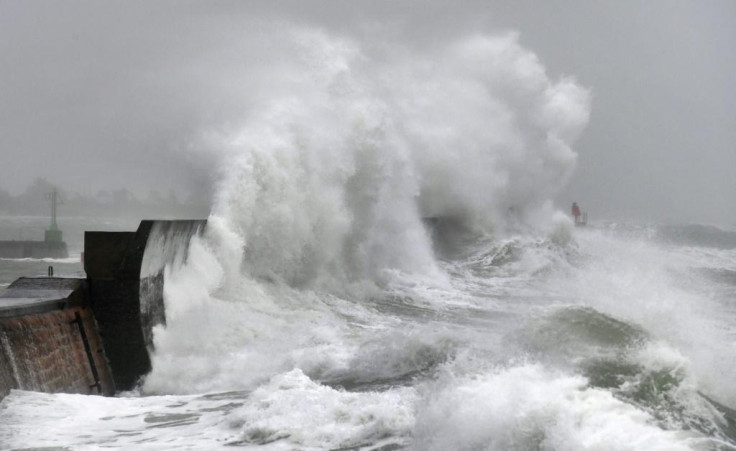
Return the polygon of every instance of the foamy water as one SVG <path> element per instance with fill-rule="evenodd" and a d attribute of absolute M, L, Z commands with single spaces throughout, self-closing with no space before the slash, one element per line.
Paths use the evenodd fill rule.
<path fill-rule="evenodd" d="M 157 331 L 154 369 L 138 392 L 114 399 L 75 395 L 55 395 L 16 391 L 3 401 L 1 439 L 10 449 L 31 446 L 67 446 L 73 449 L 121 448 L 126 449 L 218 449 L 234 445 L 263 449 L 316 449 L 402 447 L 413 449 L 731 449 L 734 438 L 728 411 L 717 409 L 720 404 L 733 405 L 734 393 L 730 377 L 734 370 L 733 317 L 719 310 L 723 300 L 710 296 L 708 279 L 695 270 L 705 262 L 688 248 L 674 247 L 598 229 L 574 231 L 572 241 L 562 247 L 542 238 L 476 243 L 466 258 L 439 260 L 449 279 L 436 284 L 402 282 L 368 298 L 346 298 L 269 281 L 243 281 L 243 297 L 219 297 L 169 308 L 169 327 Z M 205 243 L 195 242 L 180 287 L 190 293 L 189 282 L 214 264 L 196 253 L 206 251 Z M 167 303 L 173 303 L 177 279 L 172 277 L 167 287 Z M 728 254 L 731 250 L 703 249 L 709 253 Z M 509 243 L 516 249 L 502 261 Z M 693 270 L 686 281 L 679 275 Z"/>

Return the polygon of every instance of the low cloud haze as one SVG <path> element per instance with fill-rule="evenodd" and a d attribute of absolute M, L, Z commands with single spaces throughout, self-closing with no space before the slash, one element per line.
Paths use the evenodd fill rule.
<path fill-rule="evenodd" d="M 736 87 L 736 58 L 732 57 L 736 36 L 736 3 L 729 1 L 590 2 L 586 1 L 513 2 L 336 2 L 332 1 L 252 2 L 26 2 L 13 0 L 0 2 L 0 152 L 4 164 L 0 188 L 19 194 L 39 176 L 83 195 L 125 188 L 143 197 L 153 190 L 179 193 L 179 198 L 211 192 L 220 170 L 205 139 L 211 132 L 226 129 L 253 114 L 260 94 L 256 90 L 271 78 L 292 76 L 278 72 L 279 59 L 294 56 L 280 53 L 279 36 L 294 24 L 307 25 L 360 41 L 366 51 L 381 55 L 381 49 L 395 43 L 427 53 L 452 36 L 518 31 L 520 44 L 536 54 L 553 80 L 570 75 L 593 93 L 591 121 L 574 147 L 578 154 L 577 170 L 556 203 L 566 210 L 574 199 L 595 218 L 736 224 Z"/>

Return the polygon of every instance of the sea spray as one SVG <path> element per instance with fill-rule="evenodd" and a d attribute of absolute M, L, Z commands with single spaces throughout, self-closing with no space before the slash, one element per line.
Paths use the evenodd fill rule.
<path fill-rule="evenodd" d="M 295 42 L 284 43 L 286 55 L 294 55 L 287 78 L 279 71 L 272 84 L 253 88 L 272 93 L 258 108 L 235 132 L 217 134 L 211 145 L 221 153 L 223 172 L 212 213 L 244 240 L 244 270 L 252 276 L 281 280 L 290 285 L 321 286 L 334 290 L 354 281 L 387 282 L 386 269 L 417 273 L 438 273 L 422 217 L 452 217 L 481 230 L 503 233 L 512 223 L 547 223 L 551 216 L 550 199 L 564 184 L 574 168 L 576 157 L 570 146 L 588 119 L 588 92 L 567 79 L 552 83 L 535 55 L 519 46 L 517 35 L 475 36 L 450 42 L 431 54 L 415 51 L 363 49 L 360 42 L 302 28 L 293 34 Z"/>
<path fill-rule="evenodd" d="M 646 242 L 574 229 L 568 219 L 553 210 L 550 201 L 576 165 L 570 145 L 587 121 L 588 93 L 569 80 L 550 81 L 536 57 L 519 46 L 515 35 L 463 38 L 430 55 L 389 52 L 373 61 L 375 49 L 362 49 L 360 43 L 303 29 L 296 43 L 284 45 L 296 56 L 286 64 L 292 75 L 277 74 L 258 111 L 229 133 L 221 133 L 211 142 L 222 161 L 222 175 L 206 236 L 195 240 L 188 264 L 172 275 L 165 297 L 175 319 L 157 330 L 153 370 L 143 385 L 143 393 L 191 393 L 227 390 L 255 390 L 248 400 L 314 396 L 310 406 L 328 405 L 345 393 L 371 393 L 377 405 L 401 406 L 400 425 L 386 426 L 375 414 L 355 423 L 359 410 L 349 410 L 316 435 L 297 426 L 313 408 L 304 406 L 294 410 L 266 402 L 232 414 L 245 418 L 239 440 L 254 445 L 278 442 L 300 446 L 349 446 L 376 443 L 375 426 L 403 445 L 410 435 L 417 449 L 545 447 L 556 449 L 592 447 L 670 449 L 710 446 L 709 436 L 729 441 L 719 414 L 698 393 L 699 387 L 728 400 L 731 392 L 720 386 L 729 367 L 706 350 L 715 345 L 727 355 L 727 340 L 706 330 L 714 315 L 698 313 L 701 294 L 673 283 L 671 264 L 690 262 Z"/>
<path fill-rule="evenodd" d="M 675 247 L 653 246 L 647 231 L 639 231 L 625 239 L 600 230 L 591 230 L 577 234 L 578 244 L 587 251 L 572 260 L 573 264 L 582 266 L 581 270 L 570 271 L 569 276 L 553 279 L 549 289 L 556 293 L 564 293 L 600 311 L 644 327 L 654 338 L 663 340 L 687 357 L 692 363 L 693 376 L 697 378 L 702 389 L 730 402 L 736 401 L 736 393 L 731 384 L 724 383 L 736 370 L 735 361 L 722 357 L 733 354 L 732 325 L 728 314 L 731 303 L 719 300 L 710 282 L 696 271 L 704 265 L 721 267 L 730 251 L 714 249 L 708 250 L 702 248 L 695 252 L 690 247 Z M 712 254 L 706 261 L 700 257 L 704 252 Z M 622 231 L 623 236 L 630 235 L 630 231 Z"/>
<path fill-rule="evenodd" d="M 472 232 L 497 235 L 542 226 L 565 230 L 553 216 L 550 200 L 574 169 L 576 155 L 569 147 L 588 119 L 588 93 L 568 79 L 552 82 L 535 55 L 521 47 L 515 34 L 461 38 L 429 53 L 396 48 L 381 50 L 318 30 L 302 28 L 276 40 L 281 47 L 269 82 L 251 87 L 259 94 L 240 125 L 209 134 L 210 146 L 221 161 L 222 172 L 205 240 L 197 241 L 186 268 L 167 283 L 166 304 L 176 319 L 156 331 L 154 369 L 143 387 L 149 392 L 188 392 L 187 383 L 194 391 L 252 387 L 271 375 L 296 367 L 308 369 L 310 374 L 340 374 L 373 334 L 396 323 L 360 304 L 392 292 L 409 299 L 426 290 L 449 293 L 447 299 L 465 296 L 452 287 L 447 272 L 439 266 L 425 217 L 450 219 Z M 195 336 L 207 345 L 186 345 Z M 412 325 L 404 332 L 410 336 L 419 330 Z M 181 372 L 181 365 L 193 366 L 191 371 Z"/>
<path fill-rule="evenodd" d="M 628 450 L 634 449 L 681 450 L 691 449 L 689 444 L 698 444 L 699 434 L 682 431 L 665 431 L 652 424 L 650 415 L 617 399 L 610 392 L 588 387 L 585 378 L 549 370 L 538 364 L 528 364 L 507 368 L 500 368 L 478 376 L 453 378 L 443 381 L 447 386 L 435 388 L 435 393 L 427 399 L 417 420 L 414 449 L 436 450 L 451 449 L 465 450 L 476 449 L 520 450 L 539 449 L 561 450 L 583 449 Z"/>

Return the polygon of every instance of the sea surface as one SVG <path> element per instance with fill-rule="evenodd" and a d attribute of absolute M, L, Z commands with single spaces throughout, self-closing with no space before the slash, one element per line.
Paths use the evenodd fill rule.
<path fill-rule="evenodd" d="M 212 235 L 193 239 L 188 263 L 168 270 L 166 286 L 167 329 L 157 329 L 154 368 L 137 390 L 112 398 L 15 390 L 0 403 L 0 444 L 2 449 L 123 449 L 396 450 L 530 450 L 534 449 L 671 450 L 736 450 L 736 350 L 736 232 L 703 225 L 667 226 L 603 223 L 545 234 L 510 234 L 502 239 L 475 234 L 446 223 L 425 224 L 431 237 L 439 271 L 431 277 L 399 274 L 380 286 L 343 291 L 303 286 L 266 276 L 243 278 L 235 288 L 216 283 L 224 269 L 216 264 Z M 80 277 L 78 230 L 85 227 L 132 230 L 135 224 L 78 219 L 64 222 L 72 256 L 64 261 L 0 261 L 3 284 L 20 275 L 44 274 L 46 265 L 53 264 L 57 272 Z M 4 218 L 4 231 L 34 220 Z"/>

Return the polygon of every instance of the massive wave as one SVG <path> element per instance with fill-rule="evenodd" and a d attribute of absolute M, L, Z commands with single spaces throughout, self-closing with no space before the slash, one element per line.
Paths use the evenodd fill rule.
<path fill-rule="evenodd" d="M 551 200 L 574 171 L 576 155 L 570 146 L 589 120 L 589 92 L 568 78 L 552 81 L 535 55 L 521 46 L 515 33 L 494 36 L 482 35 L 462 38 L 433 49 L 363 46 L 357 41 L 312 29 L 301 29 L 277 40 L 278 58 L 255 69 L 267 73 L 248 87 L 257 93 L 242 120 L 211 134 L 209 145 L 221 157 L 222 171 L 210 222 L 226 248 L 231 273 L 278 279 L 295 286 L 343 287 L 346 282 L 370 281 L 384 284 L 392 271 L 427 274 L 437 272 L 431 244 L 421 218 L 433 217 L 451 218 L 472 229 L 502 234 L 510 227 L 544 225 L 552 218 Z M 232 256 L 234 247 L 243 253 Z"/>

